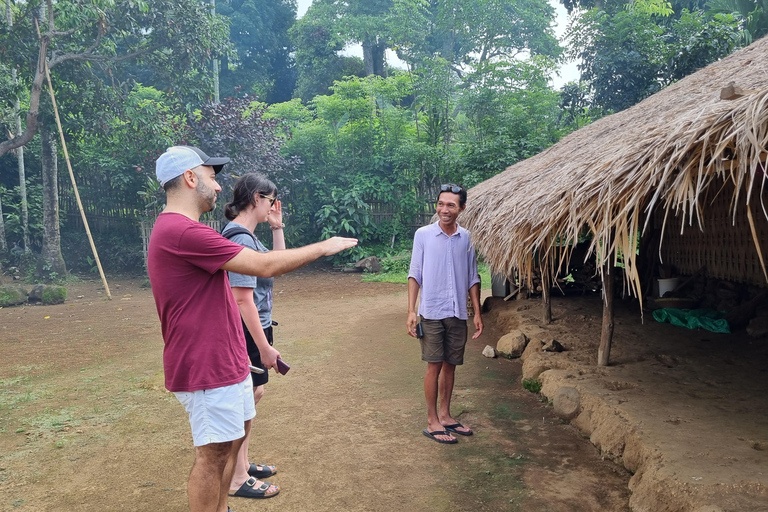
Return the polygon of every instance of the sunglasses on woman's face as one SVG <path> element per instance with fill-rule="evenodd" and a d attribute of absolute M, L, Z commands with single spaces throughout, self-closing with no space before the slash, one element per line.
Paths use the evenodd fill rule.
<path fill-rule="evenodd" d="M 275 195 L 275 197 L 264 194 L 259 194 L 260 196 L 261 197 L 269 200 L 270 202 L 270 206 L 274 205 L 275 202 L 277 198 Z"/>

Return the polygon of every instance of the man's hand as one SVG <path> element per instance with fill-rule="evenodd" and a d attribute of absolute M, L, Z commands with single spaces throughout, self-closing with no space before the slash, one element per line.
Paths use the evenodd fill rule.
<path fill-rule="evenodd" d="M 357 245 L 358 241 L 356 238 L 333 237 L 321 242 L 323 248 L 324 256 L 330 256 L 342 251 L 353 247 Z"/>
<path fill-rule="evenodd" d="M 259 348 L 259 354 L 263 365 L 267 370 L 273 368 L 277 371 L 277 364 L 276 362 L 280 355 L 279 351 L 278 351 L 271 346 L 269 346 L 265 349 Z"/>
<path fill-rule="evenodd" d="M 483 322 L 480 314 L 475 314 L 473 318 L 474 325 L 475 329 L 475 333 L 473 334 L 472 339 L 476 339 L 482 334 L 483 330 Z"/>
<path fill-rule="evenodd" d="M 418 318 L 416 312 L 409 312 L 406 324 L 407 330 L 409 335 L 415 338 L 417 337 L 416 330 L 416 326 L 418 322 Z"/>

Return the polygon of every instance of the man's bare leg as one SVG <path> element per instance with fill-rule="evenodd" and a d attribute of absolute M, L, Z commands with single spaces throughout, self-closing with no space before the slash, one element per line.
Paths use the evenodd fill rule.
<path fill-rule="evenodd" d="M 227 504 L 228 500 L 228 493 L 237 461 L 237 456 L 245 437 L 244 437 L 232 442 L 229 457 L 223 471 L 220 484 L 220 499 L 218 505 L 217 512 L 227 512 L 228 508 Z M 248 420 L 244 422 L 244 428 L 246 433 L 250 432 L 252 420 Z"/>
<path fill-rule="evenodd" d="M 247 428 L 245 437 L 237 454 L 237 458 L 235 467 L 229 489 L 231 491 L 237 491 L 249 477 L 248 471 L 250 467 L 248 457 L 248 450 L 251 432 L 250 428 Z M 253 387 L 254 401 L 254 405 L 257 405 L 264 392 L 264 385 Z M 246 423 L 252 425 L 252 420 Z"/>
<path fill-rule="evenodd" d="M 226 442 L 222 443 L 213 443 L 201 446 L 195 447 L 195 460 L 188 480 L 188 497 L 190 512 L 209 512 L 213 510 L 220 512 L 226 512 L 226 503 L 227 493 L 225 488 L 222 495 L 222 482 L 226 482 L 228 488 L 229 479 L 223 480 L 226 466 L 231 459 L 234 442 Z M 223 498 L 224 507 L 222 511 L 220 506 Z"/>
<path fill-rule="evenodd" d="M 427 404 L 428 426 L 428 430 L 431 432 L 444 430 L 438 416 L 437 410 L 438 388 L 438 383 L 441 378 L 441 370 L 445 364 L 441 362 L 435 363 L 428 362 L 427 370 L 424 379 L 424 391 Z M 436 435 L 434 438 L 445 441 L 450 441 L 456 438 L 451 435 Z"/>
<path fill-rule="evenodd" d="M 446 362 L 443 362 L 439 380 L 439 394 L 440 400 L 438 416 L 441 426 L 458 424 L 459 422 L 452 417 L 450 410 L 452 394 L 454 388 L 455 376 L 455 370 L 456 366 Z M 472 431 L 467 427 L 458 429 L 467 432 Z"/>

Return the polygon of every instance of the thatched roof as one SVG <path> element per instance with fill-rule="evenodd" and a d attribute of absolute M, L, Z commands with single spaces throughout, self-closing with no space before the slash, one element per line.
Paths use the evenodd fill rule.
<path fill-rule="evenodd" d="M 536 253 L 550 276 L 570 254 L 566 241 L 574 241 L 585 228 L 593 234 L 590 254 L 596 253 L 599 265 L 623 257 L 627 282 L 636 295 L 642 299 L 635 252 L 638 233 L 644 230 L 654 209 L 663 207 L 667 216 L 666 229 L 683 229 L 679 220 L 671 226 L 675 214 L 698 230 L 701 211 L 707 207 L 702 194 L 712 182 L 719 186 L 727 179 L 736 184 L 731 210 L 734 216 L 736 203 L 761 203 L 765 175 L 759 162 L 765 162 L 768 133 L 768 37 L 679 81 L 629 109 L 604 118 L 573 133 L 540 154 L 509 167 L 505 171 L 469 190 L 467 207 L 458 221 L 471 231 L 476 248 L 493 270 L 511 276 L 516 267 L 523 276 L 530 276 Z M 721 90 L 732 82 L 747 93 L 733 100 L 720 100 Z M 749 219 L 755 241 L 754 223 Z M 755 182 L 756 172 L 763 178 Z"/>

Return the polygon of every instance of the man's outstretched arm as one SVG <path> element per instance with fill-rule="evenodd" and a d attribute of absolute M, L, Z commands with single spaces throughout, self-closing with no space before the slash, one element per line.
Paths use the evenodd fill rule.
<path fill-rule="evenodd" d="M 272 277 L 284 274 L 302 267 L 324 256 L 330 256 L 357 245 L 358 240 L 353 238 L 334 237 L 324 241 L 298 248 L 262 253 L 246 248 L 224 264 L 221 269 L 242 274 L 264 277 Z"/>

